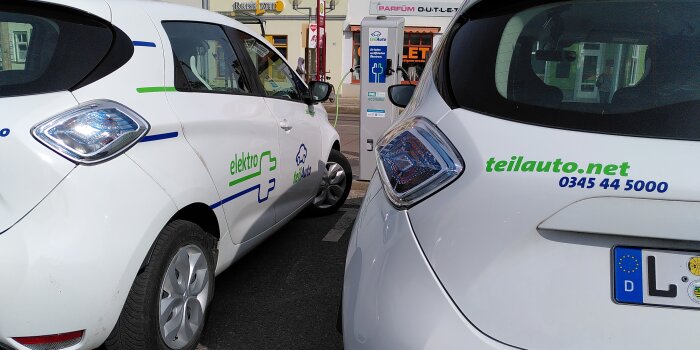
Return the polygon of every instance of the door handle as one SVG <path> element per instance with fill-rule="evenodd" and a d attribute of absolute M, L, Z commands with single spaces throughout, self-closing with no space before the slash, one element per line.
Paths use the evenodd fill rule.
<path fill-rule="evenodd" d="M 293 128 L 287 120 L 288 119 L 284 119 L 280 122 L 280 126 L 283 130 L 287 132 L 291 130 Z"/>

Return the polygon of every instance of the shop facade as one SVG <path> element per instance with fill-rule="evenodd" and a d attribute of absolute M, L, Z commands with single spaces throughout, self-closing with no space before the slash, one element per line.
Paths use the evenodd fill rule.
<path fill-rule="evenodd" d="M 403 68 L 407 71 L 408 75 L 406 82 L 417 82 L 423 72 L 426 63 L 445 30 L 462 4 L 462 0 L 446 1 L 433 1 L 429 0 L 413 1 L 388 1 L 366 0 L 353 0 L 353 4 L 349 8 L 343 34 L 344 38 L 343 53 L 343 74 L 360 63 L 361 51 L 361 26 L 362 19 L 368 16 L 396 16 L 405 18 L 405 27 L 403 57 Z M 343 86 L 343 96 L 359 96 L 360 75 L 356 72 L 342 82 Z"/>

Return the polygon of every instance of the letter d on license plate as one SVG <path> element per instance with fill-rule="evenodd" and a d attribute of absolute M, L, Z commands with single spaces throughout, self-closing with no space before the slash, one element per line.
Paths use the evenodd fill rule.
<path fill-rule="evenodd" d="M 626 247 L 614 247 L 613 252 L 612 268 L 614 277 L 613 296 L 615 301 L 619 303 L 700 309 L 700 253 L 690 252 L 646 249 Z"/>

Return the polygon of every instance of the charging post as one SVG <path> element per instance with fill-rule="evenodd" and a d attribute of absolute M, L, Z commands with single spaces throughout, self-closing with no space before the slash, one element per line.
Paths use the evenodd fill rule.
<path fill-rule="evenodd" d="M 377 17 L 365 17 L 361 24 L 361 82 L 360 103 L 361 107 L 360 116 L 360 180 L 370 180 L 376 168 L 375 146 L 378 140 L 398 117 L 399 109 L 390 102 L 388 95 L 388 88 L 393 85 L 399 84 L 401 80 L 398 70 L 402 63 L 405 19 L 401 17 L 393 17 L 379 16 Z"/>

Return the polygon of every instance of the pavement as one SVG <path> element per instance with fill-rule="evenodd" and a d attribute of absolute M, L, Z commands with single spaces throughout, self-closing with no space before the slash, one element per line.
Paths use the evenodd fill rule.
<path fill-rule="evenodd" d="M 348 159 L 351 165 L 354 175 L 359 175 L 359 137 L 360 130 L 359 119 L 359 115 L 345 114 L 340 114 L 336 123 L 334 113 L 333 115 L 329 114 L 329 121 L 332 125 L 336 124 L 336 129 L 340 135 L 341 143 L 341 151 Z"/>

